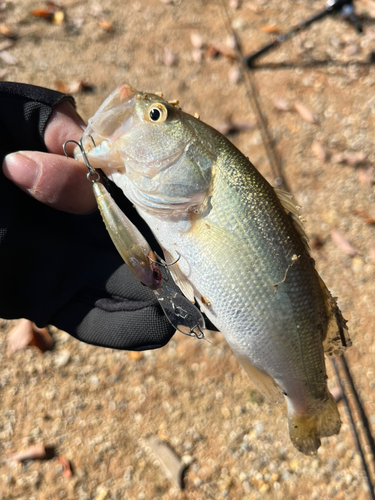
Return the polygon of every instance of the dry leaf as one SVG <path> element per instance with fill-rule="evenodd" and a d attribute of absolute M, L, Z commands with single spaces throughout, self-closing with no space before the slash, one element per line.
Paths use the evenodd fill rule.
<path fill-rule="evenodd" d="M 32 15 L 35 17 L 39 17 L 44 18 L 50 20 L 52 19 L 53 14 L 54 13 L 47 9 L 43 9 L 37 8 L 39 9 L 34 9 L 31 11 L 31 15 Z"/>
<path fill-rule="evenodd" d="M 359 210 L 355 209 L 354 212 L 357 215 L 363 218 L 367 224 L 372 225 L 374 225 L 375 223 L 375 219 L 372 217 L 366 212 L 362 210 Z"/>
<path fill-rule="evenodd" d="M 331 233 L 332 241 L 342 250 L 348 255 L 353 256 L 357 255 L 359 253 L 355 247 L 337 230 L 332 228 Z"/>
<path fill-rule="evenodd" d="M 113 23 L 104 19 L 99 19 L 97 22 L 98 26 L 102 29 L 107 32 L 113 32 L 114 30 Z"/>
<path fill-rule="evenodd" d="M 375 248 L 370 248 L 369 253 L 369 254 L 371 261 L 375 263 Z"/>
<path fill-rule="evenodd" d="M 18 63 L 18 59 L 14 56 L 5 50 L 2 50 L 0 53 L 0 57 L 6 64 L 11 65 L 15 65 Z"/>
<path fill-rule="evenodd" d="M 330 391 L 336 403 L 339 403 L 342 399 L 342 392 L 340 388 L 339 387 L 335 387 L 330 390 Z"/>
<path fill-rule="evenodd" d="M 66 83 L 60 80 L 56 80 L 55 83 L 57 90 L 63 93 L 68 93 L 68 87 Z"/>
<path fill-rule="evenodd" d="M 314 140 L 311 147 L 313 153 L 318 159 L 320 161 L 323 163 L 326 161 L 327 157 L 327 153 L 325 149 L 322 144 L 318 140 Z"/>
<path fill-rule="evenodd" d="M 16 36 L 6 25 L 1 23 L 0 26 L 0 34 L 7 38 L 13 39 L 17 37 Z"/>
<path fill-rule="evenodd" d="M 10 460 L 19 462 L 23 462 L 29 460 L 49 460 L 55 456 L 55 451 L 54 447 L 46 447 L 42 444 L 37 444 L 27 449 L 27 450 L 12 454 L 9 457 Z"/>
<path fill-rule="evenodd" d="M 78 79 L 80 80 L 73 80 L 69 82 L 65 82 L 60 80 L 55 80 L 55 84 L 58 90 L 63 93 L 74 94 L 81 92 L 85 93 L 86 92 L 92 92 L 93 90 L 93 86 L 87 83 L 83 80 Z"/>
<path fill-rule="evenodd" d="M 243 121 L 238 121 L 234 122 L 229 116 L 225 122 L 217 124 L 215 127 L 221 134 L 226 135 L 232 135 L 240 132 L 252 130 L 256 129 L 256 124 L 254 123 Z"/>
<path fill-rule="evenodd" d="M 365 168 L 361 168 L 361 167 L 357 169 L 358 178 L 361 183 L 366 185 L 371 186 L 375 184 L 375 170 L 373 167 Z"/>
<path fill-rule="evenodd" d="M 194 49 L 192 52 L 192 58 L 194 62 L 199 63 L 202 61 L 203 55 L 203 51 L 200 49 Z"/>
<path fill-rule="evenodd" d="M 291 109 L 291 105 L 287 100 L 283 99 L 274 99 L 273 101 L 275 108 L 281 111 L 288 111 Z"/>
<path fill-rule="evenodd" d="M 332 156 L 332 159 L 333 163 L 342 163 L 347 164 L 350 166 L 355 167 L 362 163 L 366 161 L 367 157 L 364 153 L 360 152 L 352 152 L 344 151 L 346 152 L 336 154 Z"/>
<path fill-rule="evenodd" d="M 233 9 L 234 10 L 238 9 L 240 5 L 240 1 L 238 0 L 229 0 L 229 7 Z"/>
<path fill-rule="evenodd" d="M 130 351 L 127 353 L 129 358 L 134 361 L 140 361 L 142 359 L 144 355 L 142 351 Z"/>
<path fill-rule="evenodd" d="M 190 35 L 191 44 L 192 44 L 194 48 L 199 49 L 203 48 L 204 44 L 203 39 L 200 34 L 196 32 L 192 32 Z"/>
<path fill-rule="evenodd" d="M 235 60 L 237 57 L 237 53 L 234 49 L 227 46 L 219 42 L 216 42 L 209 45 L 207 51 L 207 57 L 209 58 L 213 58 L 217 56 L 218 55 L 222 55 L 230 60 Z"/>
<path fill-rule="evenodd" d="M 10 40 L 5 40 L 0 43 L 0 51 L 2 51 L 10 48 L 14 46 L 14 41 Z"/>
<path fill-rule="evenodd" d="M 164 49 L 163 58 L 163 62 L 165 66 L 169 67 L 173 66 L 177 64 L 177 56 L 169 47 L 165 47 Z"/>
<path fill-rule="evenodd" d="M 73 474 L 69 460 L 68 461 L 65 457 L 59 456 L 58 458 L 58 462 L 62 465 L 63 469 L 62 476 L 65 477 L 72 477 Z"/>
<path fill-rule="evenodd" d="M 268 33 L 279 33 L 279 30 L 276 25 L 263 25 L 261 28 L 262 31 Z"/>
<path fill-rule="evenodd" d="M 39 328 L 29 320 L 21 319 L 15 327 L 11 331 L 8 337 L 7 348 L 7 355 L 10 356 L 19 350 L 21 350 L 29 346 L 36 346 L 42 353 L 53 348 L 53 340 L 48 331 L 47 328 Z"/>
<path fill-rule="evenodd" d="M 325 241 L 320 238 L 318 235 L 311 239 L 309 243 L 312 249 L 319 251 L 324 245 L 325 243 Z"/>
<path fill-rule="evenodd" d="M 295 110 L 296 110 L 303 120 L 304 120 L 309 123 L 316 123 L 316 121 L 314 115 L 310 109 L 306 106 L 303 104 L 299 102 L 295 102 L 294 105 Z"/>
<path fill-rule="evenodd" d="M 229 71 L 228 75 L 229 81 L 232 85 L 235 85 L 240 81 L 241 77 L 241 72 L 238 66 L 232 66 Z"/>

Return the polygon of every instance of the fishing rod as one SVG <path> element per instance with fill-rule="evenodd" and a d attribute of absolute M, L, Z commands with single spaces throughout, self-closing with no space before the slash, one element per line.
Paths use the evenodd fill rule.
<path fill-rule="evenodd" d="M 337 13 L 345 18 L 354 26 L 358 33 L 362 33 L 363 29 L 358 17 L 355 12 L 353 0 L 328 0 L 326 4 L 325 9 L 319 12 L 310 18 L 300 23 L 285 33 L 280 35 L 270 43 L 264 46 L 252 54 L 244 57 L 244 65 L 251 69 L 255 60 L 270 51 L 276 48 L 282 43 L 289 39 L 315 22 L 320 20 L 330 15 L 337 14 Z"/>
<path fill-rule="evenodd" d="M 276 43 L 272 43 L 248 57 L 243 56 L 237 35 L 232 26 L 228 10 L 223 0 L 222 1 L 223 9 L 227 23 L 227 30 L 231 31 L 237 43 L 237 51 L 245 69 L 252 68 L 252 62 L 262 55 L 314 22 L 334 12 L 342 11 L 354 25 L 359 33 L 363 32 L 362 27 L 354 12 L 353 0 L 329 0 L 326 5 L 326 9 L 303 23 L 286 34 L 284 39 Z M 282 174 L 282 166 L 273 141 L 268 129 L 267 121 L 261 109 L 259 93 L 251 71 L 245 71 L 245 84 L 250 104 L 257 118 L 258 125 L 260 129 L 263 142 L 271 168 L 272 173 L 277 176 L 275 180 L 277 185 L 287 186 Z M 354 418 L 347 394 L 347 390 L 341 379 L 338 366 L 336 360 L 331 359 L 332 366 L 339 386 L 354 439 L 364 470 L 371 500 L 375 500 L 375 494 L 374 487 Z M 346 358 L 342 355 L 339 359 L 344 374 L 348 382 L 356 405 L 358 416 L 362 422 L 364 431 L 372 454 L 373 464 L 375 464 L 375 443 L 366 414 L 352 378 Z"/>

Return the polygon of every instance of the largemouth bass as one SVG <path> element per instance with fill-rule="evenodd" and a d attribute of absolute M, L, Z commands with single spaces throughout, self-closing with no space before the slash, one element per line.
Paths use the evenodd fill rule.
<path fill-rule="evenodd" d="M 165 259 L 170 262 L 178 259 L 178 263 L 170 268 L 174 279 L 186 296 L 192 301 L 196 300 L 206 315 L 221 332 L 256 387 L 269 399 L 276 402 L 286 398 L 290 436 L 295 448 L 306 454 L 314 454 L 320 445 L 320 437 L 339 433 L 340 419 L 336 404 L 328 390 L 324 354 L 340 355 L 350 343 L 345 324 L 337 305 L 315 269 L 297 208 L 287 193 L 275 191 L 250 162 L 233 144 L 213 128 L 181 110 L 176 102 L 168 103 L 161 95 L 139 92 L 129 85 L 122 85 L 109 96 L 90 120 L 82 140 L 92 166 L 100 168 L 118 185 L 150 227 L 164 251 Z"/>

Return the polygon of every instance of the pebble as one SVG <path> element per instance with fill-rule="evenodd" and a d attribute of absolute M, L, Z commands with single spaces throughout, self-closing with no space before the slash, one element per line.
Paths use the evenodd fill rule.
<path fill-rule="evenodd" d="M 55 353 L 54 360 L 54 365 L 57 367 L 62 367 L 66 366 L 69 362 L 71 357 L 70 352 L 66 350 L 62 350 L 62 351 Z"/>

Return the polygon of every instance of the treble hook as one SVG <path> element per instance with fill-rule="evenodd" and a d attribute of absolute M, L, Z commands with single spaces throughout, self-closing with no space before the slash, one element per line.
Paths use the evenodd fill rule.
<path fill-rule="evenodd" d="M 77 146 L 79 147 L 81 153 L 89 172 L 88 171 L 87 177 L 92 183 L 99 181 L 100 177 L 100 175 L 91 165 L 88 159 L 84 148 L 82 144 L 82 140 L 81 138 L 78 142 L 74 140 L 70 140 L 66 141 L 63 145 L 63 150 L 66 157 L 68 157 L 68 155 L 66 149 L 66 145 L 69 143 L 73 143 Z M 95 148 L 96 146 L 95 141 L 91 135 L 89 135 L 89 136 L 92 141 L 94 145 Z M 96 176 L 96 178 L 92 179 L 93 176 Z"/>
<path fill-rule="evenodd" d="M 174 265 L 180 260 L 181 256 L 182 255 L 178 254 L 179 255 L 177 259 L 173 262 L 172 263 L 168 263 L 163 259 L 155 252 L 154 253 L 159 261 L 157 261 L 153 260 L 150 256 L 148 256 L 149 260 L 156 264 L 158 264 L 162 266 L 163 267 L 169 267 Z"/>

